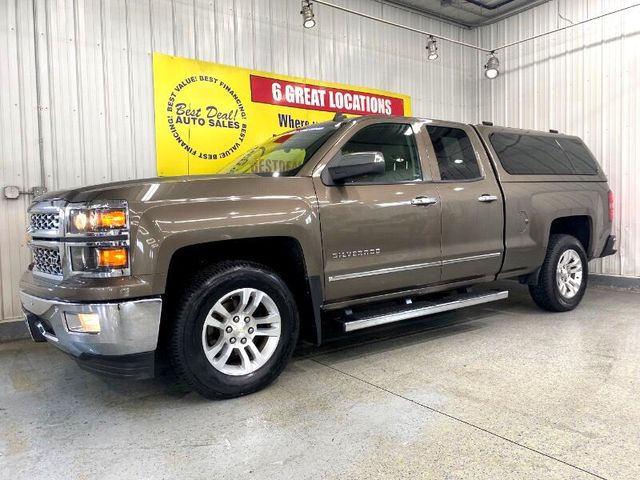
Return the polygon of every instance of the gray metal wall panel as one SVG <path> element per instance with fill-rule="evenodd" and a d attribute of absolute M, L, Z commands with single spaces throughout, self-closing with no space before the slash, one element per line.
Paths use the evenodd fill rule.
<path fill-rule="evenodd" d="M 16 184 L 25 189 L 41 184 L 38 140 L 42 138 L 46 186 L 51 190 L 156 175 L 151 53 L 154 51 L 291 75 L 397 91 L 412 96 L 414 114 L 466 121 L 476 121 L 477 92 L 475 54 L 458 46 L 440 44 L 441 58 L 436 62 L 426 62 L 424 37 L 315 4 L 318 28 L 306 31 L 301 27 L 300 0 L 0 0 L 0 106 L 0 186 Z M 0 321 L 20 316 L 16 282 L 30 259 L 24 236 L 28 196 L 16 201 L 0 200 Z M 469 41 L 475 40 L 477 34 L 371 0 L 337 0 L 341 5 Z M 41 127 L 39 131 L 37 93 L 39 90 Z"/>
<path fill-rule="evenodd" d="M 504 125 L 545 130 L 551 128 L 582 137 L 601 163 L 607 174 L 616 198 L 616 214 L 613 228 L 619 239 L 619 251 L 617 255 L 593 262 L 592 269 L 600 273 L 629 276 L 640 276 L 640 214 L 639 203 L 640 151 L 637 145 L 637 132 L 640 128 L 640 54 L 640 6 L 629 10 L 535 40 L 500 52 L 501 73 L 498 79 L 489 81 L 481 77 L 478 97 L 480 118 Z M 503 44 L 570 24 L 566 19 L 576 22 L 635 3 L 631 0 L 557 0 L 479 30 L 483 46 Z M 485 59 L 479 56 L 478 65 Z"/>
<path fill-rule="evenodd" d="M 26 189 L 41 183 L 39 156 L 41 148 L 44 159 L 46 185 L 50 190 L 156 174 L 151 57 L 153 51 L 280 73 L 396 91 L 411 95 L 415 115 L 471 122 L 486 118 L 505 125 L 542 129 L 555 128 L 584 137 L 608 173 L 617 201 L 615 229 L 620 238 L 620 254 L 594 263 L 594 269 L 601 273 L 640 276 L 640 241 L 638 204 L 638 151 L 634 139 L 640 120 L 640 56 L 640 8 L 502 51 L 502 75 L 493 83 L 483 79 L 481 66 L 486 56 L 440 41 L 440 59 L 436 62 L 425 61 L 424 37 L 315 4 L 318 27 L 312 30 L 301 29 L 298 0 L 0 0 L 0 83 L 4 89 L 0 99 L 0 183 Z M 372 0 L 335 0 L 345 6 L 469 42 L 496 45 L 567 24 L 557 13 L 575 22 L 634 2 L 630 0 L 558 0 L 472 32 Z M 17 201 L 0 200 L 0 320 L 18 317 L 17 281 L 29 258 L 24 237 L 27 196 Z"/>
<path fill-rule="evenodd" d="M 38 148 L 37 105 L 36 94 L 33 10 L 28 2 L 13 1 L 0 4 L 0 84 L 3 90 L 0 99 L 0 177 L 2 185 L 12 184 L 22 187 L 38 183 L 40 179 Z M 18 317 L 20 309 L 17 299 L 17 280 L 29 259 L 24 233 L 26 226 L 25 209 L 28 205 L 28 199 L 23 196 L 19 200 L 7 201 L 0 199 L 0 320 Z"/>

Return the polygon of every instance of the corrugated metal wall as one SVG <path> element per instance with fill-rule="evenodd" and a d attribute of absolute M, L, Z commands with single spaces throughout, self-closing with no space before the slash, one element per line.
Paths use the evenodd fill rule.
<path fill-rule="evenodd" d="M 156 175 L 151 55 L 153 51 L 309 78 L 372 87 L 405 93 L 412 97 L 414 112 L 427 116 L 474 122 L 477 113 L 476 54 L 459 46 L 441 45 L 441 61 L 426 62 L 424 37 L 315 4 L 318 28 L 309 31 L 301 28 L 300 0 L 0 0 L 0 186 L 17 185 L 26 190 L 41 183 L 40 154 L 44 162 L 45 184 L 51 190 L 96 183 Z M 17 282 L 29 259 L 24 236 L 28 196 L 16 200 L 0 199 L 0 321 L 19 317 Z M 476 39 L 476 33 L 370 0 L 337 1 L 350 8 L 467 41 Z"/>
<path fill-rule="evenodd" d="M 619 255 L 595 263 L 596 271 L 640 277 L 640 232 L 637 204 L 640 168 L 634 134 L 640 125 L 640 8 L 636 9 L 500 52 L 503 73 L 492 83 L 481 76 L 484 57 L 462 47 L 440 42 L 440 60 L 426 62 L 423 37 L 315 4 L 318 29 L 302 30 L 297 0 L 0 0 L 0 186 L 17 185 L 26 190 L 41 183 L 40 156 L 43 161 L 46 187 L 53 189 L 155 175 L 155 154 L 151 55 L 153 51 L 304 77 L 391 90 L 412 95 L 414 114 L 470 122 L 488 118 L 499 124 L 542 129 L 555 128 L 584 137 L 607 171 L 617 198 L 615 229 L 621 240 Z M 465 30 L 372 0 L 336 0 L 340 5 L 484 46 L 501 44 L 628 5 L 636 0 L 558 0 L 476 31 Z M 16 200 L 0 199 L 0 321 L 19 317 L 16 283 L 29 259 L 24 236 L 28 196 Z"/>
<path fill-rule="evenodd" d="M 537 129 L 555 129 L 582 137 L 600 161 L 608 175 L 616 200 L 615 232 L 619 239 L 619 251 L 617 255 L 593 262 L 594 270 L 602 273 L 640 277 L 640 148 L 637 143 L 640 126 L 640 6 L 626 11 L 498 52 L 502 74 L 494 81 L 483 80 L 478 83 L 478 93 L 480 118 L 493 121 L 497 124 Z M 630 5 L 636 4 L 638 0 L 556 0 L 480 30 L 482 46 L 493 47 L 554 29 Z"/>

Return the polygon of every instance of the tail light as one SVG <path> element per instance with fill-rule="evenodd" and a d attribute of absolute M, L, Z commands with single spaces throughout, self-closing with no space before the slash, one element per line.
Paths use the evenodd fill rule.
<path fill-rule="evenodd" d="M 613 193 L 610 189 L 608 193 L 609 214 L 609 219 L 611 223 L 613 222 L 615 210 L 614 207 L 614 195 Z"/>

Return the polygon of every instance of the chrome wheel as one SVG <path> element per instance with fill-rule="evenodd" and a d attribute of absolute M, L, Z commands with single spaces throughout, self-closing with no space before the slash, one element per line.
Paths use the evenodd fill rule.
<path fill-rule="evenodd" d="M 241 288 L 228 293 L 218 300 L 210 310 L 204 322 L 202 333 L 202 344 L 205 356 L 215 369 L 227 375 L 246 375 L 256 371 L 270 359 L 279 343 L 281 330 L 281 319 L 279 310 L 270 296 L 264 292 L 253 288 Z"/>
<path fill-rule="evenodd" d="M 556 282 L 560 293 L 567 299 L 573 298 L 579 291 L 582 285 L 583 271 L 582 262 L 578 253 L 572 249 L 568 249 L 561 255 L 556 268 Z"/>

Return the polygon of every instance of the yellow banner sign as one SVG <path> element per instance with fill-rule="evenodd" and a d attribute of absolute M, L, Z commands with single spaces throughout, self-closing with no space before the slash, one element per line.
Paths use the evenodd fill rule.
<path fill-rule="evenodd" d="M 157 163 L 158 176 L 217 173 L 222 171 L 234 160 L 251 148 L 275 135 L 311 124 L 331 120 L 338 111 L 347 115 L 410 115 L 410 100 L 408 96 L 375 90 L 283 76 L 212 63 L 154 53 L 153 58 Z"/>

